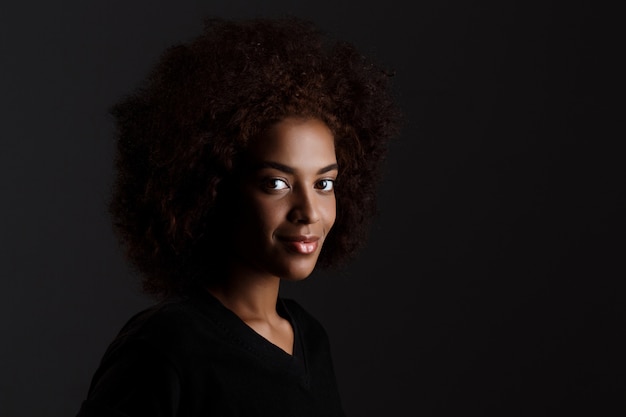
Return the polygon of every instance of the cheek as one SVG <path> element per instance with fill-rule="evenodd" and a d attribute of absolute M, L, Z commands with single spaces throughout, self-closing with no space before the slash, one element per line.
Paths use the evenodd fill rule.
<path fill-rule="evenodd" d="M 327 202 L 328 203 L 324 205 L 324 217 L 326 226 L 329 230 L 334 224 L 336 219 L 336 199 L 332 197 L 331 201 Z"/>
<path fill-rule="evenodd" d="M 249 225 L 265 234 L 270 233 L 280 224 L 283 218 L 283 207 L 275 202 L 267 200 L 254 200 L 247 203 L 246 216 L 246 221 Z"/>

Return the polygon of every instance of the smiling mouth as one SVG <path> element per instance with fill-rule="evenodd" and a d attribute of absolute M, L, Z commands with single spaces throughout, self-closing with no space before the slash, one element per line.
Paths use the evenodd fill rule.
<path fill-rule="evenodd" d="M 312 237 L 300 236 L 298 237 L 289 237 L 281 239 L 285 242 L 288 249 L 293 252 L 300 254 L 309 254 L 313 253 L 317 250 L 319 243 L 319 237 Z"/>

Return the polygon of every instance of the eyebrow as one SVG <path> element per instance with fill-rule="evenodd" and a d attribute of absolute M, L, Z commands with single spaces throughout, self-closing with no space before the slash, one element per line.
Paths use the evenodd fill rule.
<path fill-rule="evenodd" d="M 290 174 L 294 174 L 295 170 L 291 167 L 280 163 L 269 161 L 260 162 L 256 169 L 272 168 Z M 316 174 L 319 175 L 334 170 L 338 170 L 338 163 L 333 163 L 318 170 Z"/>

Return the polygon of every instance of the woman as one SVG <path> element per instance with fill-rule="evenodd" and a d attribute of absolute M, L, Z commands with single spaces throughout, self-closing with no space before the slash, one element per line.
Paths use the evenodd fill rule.
<path fill-rule="evenodd" d="M 279 297 L 280 280 L 305 280 L 315 269 L 339 266 L 354 256 L 365 240 L 368 224 L 376 211 L 375 192 L 388 141 L 397 133 L 398 114 L 389 89 L 389 74 L 344 42 L 331 42 L 309 22 L 294 18 L 229 21 L 218 19 L 207 20 L 202 34 L 188 43 L 168 48 L 142 87 L 112 108 L 118 127 L 116 166 L 118 174 L 110 207 L 116 229 L 130 260 L 142 277 L 143 288 L 159 302 L 131 318 L 106 351 L 77 416 L 344 416 L 334 374 L 329 344 L 324 328 L 295 301 Z"/>

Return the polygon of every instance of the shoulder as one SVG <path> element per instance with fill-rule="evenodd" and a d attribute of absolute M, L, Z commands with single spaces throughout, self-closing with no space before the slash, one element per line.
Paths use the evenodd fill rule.
<path fill-rule="evenodd" d="M 170 300 L 155 304 L 138 312 L 129 318 L 118 333 L 117 339 L 128 339 L 132 338 L 143 339 L 149 339 L 165 333 L 180 333 L 194 321 L 199 319 L 198 315 L 185 299 L 177 299 L 175 300 Z"/>
<path fill-rule="evenodd" d="M 87 398 L 82 406 L 78 416 L 131 415 L 173 415 L 177 407 L 181 378 L 180 365 L 176 358 L 176 337 L 184 333 L 177 329 L 185 322 L 184 318 L 191 316 L 183 304 L 175 302 L 157 304 L 138 312 L 128 320 L 108 347 L 92 379 Z M 168 414 L 164 414 L 166 410 L 170 410 Z"/>
<path fill-rule="evenodd" d="M 285 308 L 290 315 L 303 321 L 313 323 L 320 324 L 318 320 L 298 302 L 296 300 L 289 298 L 281 298 L 282 303 Z"/>
<path fill-rule="evenodd" d="M 284 298 L 282 301 L 284 306 L 288 313 L 296 323 L 299 329 L 304 333 L 310 336 L 316 336 L 320 338 L 327 339 L 326 331 L 322 323 L 301 305 L 301 304 L 294 300 L 289 298 Z"/>
<path fill-rule="evenodd" d="M 195 307 L 192 301 L 186 298 L 179 298 L 158 303 L 140 311 L 130 317 L 120 330 L 110 345 L 107 351 L 107 356 L 115 356 L 116 352 L 124 351 L 133 347 L 140 347 L 144 351 L 149 350 L 166 357 L 174 354 L 178 356 L 196 345 L 199 338 L 210 338 L 219 332 L 219 326 L 215 325 L 207 314 Z"/>

